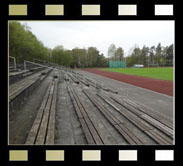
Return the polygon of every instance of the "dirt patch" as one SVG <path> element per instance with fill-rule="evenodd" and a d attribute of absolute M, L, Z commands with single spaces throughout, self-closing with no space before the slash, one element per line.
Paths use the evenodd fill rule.
<path fill-rule="evenodd" d="M 95 68 L 89 68 L 87 69 L 82 69 L 85 71 L 100 75 L 116 80 L 130 84 L 144 88 L 161 93 L 171 96 L 173 96 L 173 82 L 165 80 L 154 79 L 150 78 L 137 76 L 125 74 L 113 72 L 105 71 Z"/>

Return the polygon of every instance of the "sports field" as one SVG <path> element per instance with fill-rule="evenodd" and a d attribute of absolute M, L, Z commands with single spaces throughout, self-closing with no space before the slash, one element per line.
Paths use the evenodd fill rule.
<path fill-rule="evenodd" d="M 126 74 L 140 76 L 151 78 L 153 78 L 163 80 L 173 81 L 173 67 L 162 67 L 158 68 L 103 68 L 102 70 L 108 71 L 121 73 Z"/>

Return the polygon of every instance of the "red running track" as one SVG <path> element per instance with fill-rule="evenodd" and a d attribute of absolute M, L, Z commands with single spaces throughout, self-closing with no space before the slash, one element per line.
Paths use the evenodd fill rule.
<path fill-rule="evenodd" d="M 85 71 L 100 75 L 116 80 L 130 84 L 144 88 L 161 93 L 171 96 L 173 96 L 173 82 L 165 80 L 162 80 L 150 78 L 138 76 L 125 74 L 114 72 L 104 71 L 99 69 L 93 68 L 90 68 L 86 69 L 82 69 Z"/>

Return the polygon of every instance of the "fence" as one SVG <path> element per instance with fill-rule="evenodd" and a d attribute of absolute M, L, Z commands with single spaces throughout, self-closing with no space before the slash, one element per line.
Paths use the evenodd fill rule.
<path fill-rule="evenodd" d="M 109 67 L 112 68 L 126 68 L 126 62 L 124 61 L 110 61 L 109 63 Z"/>

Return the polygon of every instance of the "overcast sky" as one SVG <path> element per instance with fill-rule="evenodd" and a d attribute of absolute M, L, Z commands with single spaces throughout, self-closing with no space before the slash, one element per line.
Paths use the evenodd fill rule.
<path fill-rule="evenodd" d="M 160 41 L 163 46 L 171 45 L 170 44 L 174 43 L 174 21 L 21 21 L 22 24 L 26 23 L 30 27 L 32 32 L 36 35 L 38 39 L 42 41 L 44 45 L 50 48 L 54 48 L 56 46 L 60 45 L 64 46 L 64 48 L 68 49 L 72 49 L 76 47 L 82 48 L 86 48 L 92 46 L 97 47 L 98 50 L 106 56 L 107 56 L 107 51 L 110 44 L 114 44 L 118 47 L 122 47 L 125 51 L 125 55 L 127 55 L 130 49 L 136 45 L 140 47 L 144 45 L 148 46 L 157 45 Z"/>

